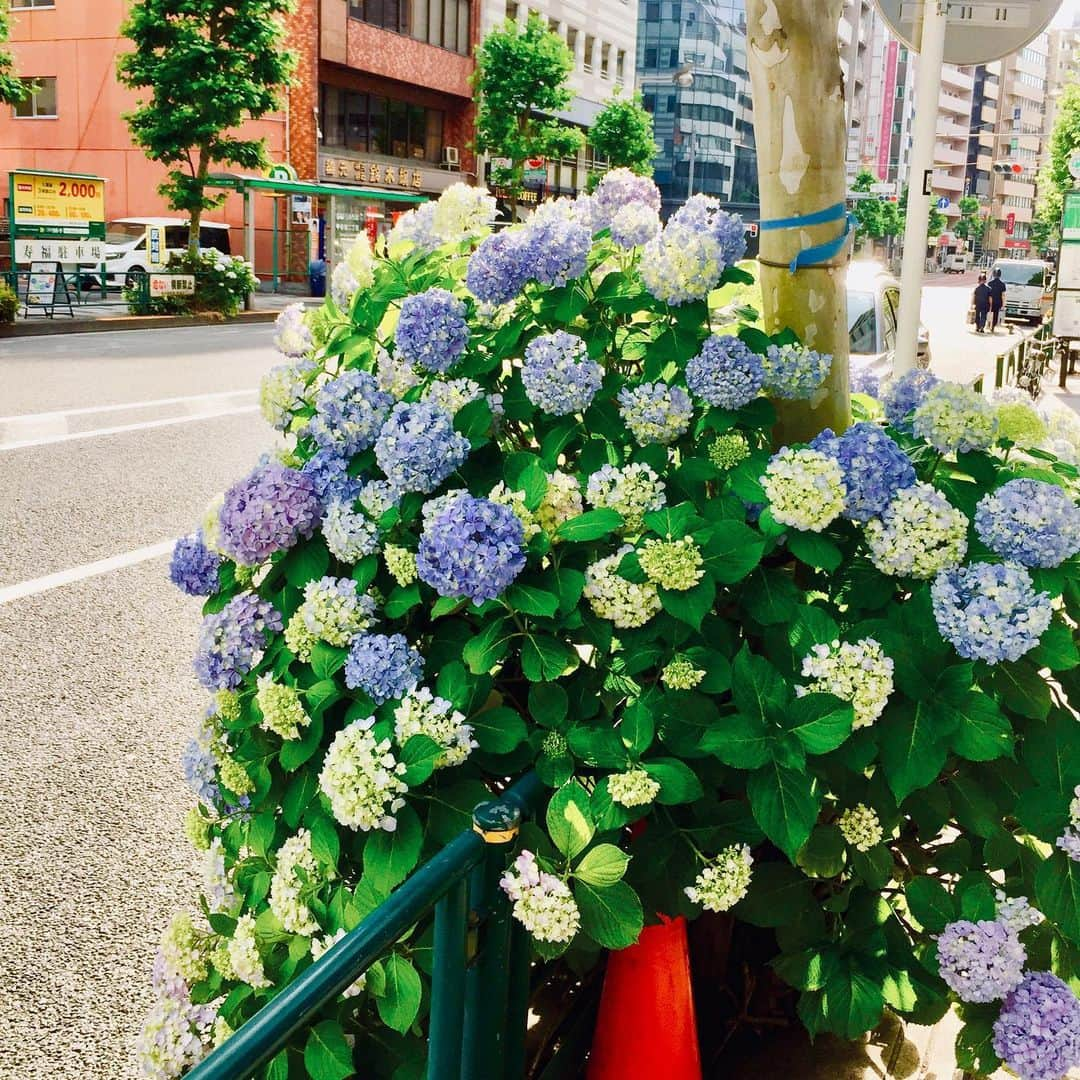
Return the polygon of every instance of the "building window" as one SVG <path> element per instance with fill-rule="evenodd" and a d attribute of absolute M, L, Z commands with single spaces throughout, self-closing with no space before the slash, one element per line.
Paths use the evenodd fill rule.
<path fill-rule="evenodd" d="M 658 65 L 658 49 L 655 47 L 649 47 L 644 50 L 644 66 L 648 69 L 656 69 Z"/>
<path fill-rule="evenodd" d="M 469 32 L 471 13 L 470 0 L 350 0 L 349 12 L 352 17 L 387 30 L 404 34 L 431 45 L 467 55 L 469 51 Z M 507 18 L 517 21 L 518 5 L 512 0 L 508 0 L 506 7 Z"/>
<path fill-rule="evenodd" d="M 577 53 L 578 29 L 568 26 L 566 30 L 566 43 L 569 50 L 573 55 L 576 65 Z"/>
<path fill-rule="evenodd" d="M 518 19 L 519 5 L 515 0 L 507 0 L 506 7 L 506 18 L 510 21 L 516 23 Z"/>
<path fill-rule="evenodd" d="M 601 46 L 601 62 L 600 75 L 602 79 L 610 79 L 610 45 L 604 42 Z"/>
<path fill-rule="evenodd" d="M 615 75 L 617 83 L 622 84 L 625 80 L 625 61 L 626 55 L 625 50 L 621 49 L 617 51 L 616 64 L 616 71 Z"/>
<path fill-rule="evenodd" d="M 560 25 L 559 20 L 549 17 L 547 21 L 548 23 L 548 31 L 560 37 L 559 28 Z"/>
<path fill-rule="evenodd" d="M 320 112 L 321 145 L 330 148 L 344 148 L 362 154 L 372 154 L 438 163 L 442 160 L 444 115 L 441 111 L 326 84 L 320 86 Z"/>
<path fill-rule="evenodd" d="M 50 9 L 55 7 L 55 0 L 11 0 L 10 7 L 13 9 Z"/>
<path fill-rule="evenodd" d="M 594 61 L 595 39 L 592 35 L 586 35 L 585 39 L 584 48 L 583 66 L 586 73 L 592 73 Z"/>
<path fill-rule="evenodd" d="M 14 105 L 14 115 L 18 118 L 57 118 L 57 77 L 36 77 L 23 79 L 23 83 L 37 87 L 35 91 Z"/>

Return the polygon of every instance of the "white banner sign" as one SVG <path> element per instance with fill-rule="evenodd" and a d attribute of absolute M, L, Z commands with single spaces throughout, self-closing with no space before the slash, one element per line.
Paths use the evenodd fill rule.
<path fill-rule="evenodd" d="M 105 259 L 105 240 L 71 241 L 67 240 L 25 239 L 15 241 L 15 255 L 17 264 L 27 264 L 35 262 L 59 262 L 63 264 L 101 264 Z"/>
<path fill-rule="evenodd" d="M 151 274 L 149 278 L 149 293 L 151 297 L 159 297 L 181 295 L 193 295 L 195 291 L 195 277 L 191 275 L 173 275 Z"/>

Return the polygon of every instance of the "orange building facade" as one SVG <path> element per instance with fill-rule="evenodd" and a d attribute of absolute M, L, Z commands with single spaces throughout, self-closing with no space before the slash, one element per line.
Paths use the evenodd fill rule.
<path fill-rule="evenodd" d="M 288 23 L 288 46 L 298 61 L 293 84 L 282 96 L 282 111 L 244 125 L 243 132 L 265 139 L 270 162 L 291 164 L 301 180 L 322 182 L 356 197 L 316 197 L 309 207 L 314 222 L 290 196 L 253 195 L 257 272 L 265 279 L 304 281 L 308 258 L 322 254 L 332 262 L 355 235 L 386 230 L 407 202 L 379 198 L 389 192 L 432 198 L 454 181 L 475 182 L 475 164 L 470 150 L 473 116 L 469 83 L 479 22 L 479 0 L 300 0 Z M 130 0 L 13 0 L 11 47 L 18 73 L 39 83 L 40 93 L 18 108 L 0 105 L 0 190 L 6 203 L 9 173 L 20 168 L 91 174 L 105 177 L 107 219 L 175 215 L 156 192 L 166 171 L 132 144 L 123 115 L 135 106 L 135 94 L 118 84 L 116 60 L 132 46 L 119 34 Z M 231 224 L 233 253 L 243 252 L 241 197 L 230 193 L 223 206 L 206 214 L 207 219 Z"/>

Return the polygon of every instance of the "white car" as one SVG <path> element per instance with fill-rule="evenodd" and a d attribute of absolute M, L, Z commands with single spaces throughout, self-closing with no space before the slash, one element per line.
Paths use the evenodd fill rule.
<path fill-rule="evenodd" d="M 187 247 L 189 223 L 181 218 L 147 217 L 118 219 L 108 223 L 106 229 L 106 273 L 109 286 L 118 288 L 132 285 L 138 277 L 150 269 L 146 241 L 147 226 L 163 226 L 165 230 L 165 250 L 160 258 L 166 263 L 170 256 L 183 254 Z M 230 225 L 223 223 L 202 221 L 200 229 L 200 248 L 201 252 L 214 251 L 227 258 L 230 254 Z M 97 277 L 91 272 L 98 267 L 81 267 L 84 283 L 89 279 L 91 289 L 97 285 Z"/>
<path fill-rule="evenodd" d="M 988 281 L 996 271 L 1001 271 L 1001 279 L 1006 286 L 1003 317 L 1013 319 L 1025 319 L 1034 324 L 1041 323 L 1048 309 L 1052 298 L 1049 282 L 1051 267 L 1041 260 L 1001 259 L 994 262 Z"/>

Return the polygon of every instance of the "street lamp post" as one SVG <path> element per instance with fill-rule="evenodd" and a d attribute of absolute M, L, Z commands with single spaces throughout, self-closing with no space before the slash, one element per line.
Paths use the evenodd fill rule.
<path fill-rule="evenodd" d="M 688 178 L 687 201 L 693 196 L 696 155 L 696 141 L 695 120 L 693 110 L 693 103 L 690 102 L 690 130 L 689 134 L 690 142 L 688 168 Z M 673 80 L 681 89 L 689 90 L 694 85 L 694 73 L 691 67 L 684 67 L 675 74 Z"/>

